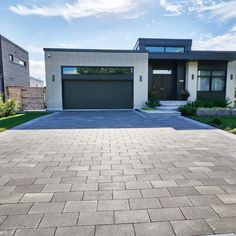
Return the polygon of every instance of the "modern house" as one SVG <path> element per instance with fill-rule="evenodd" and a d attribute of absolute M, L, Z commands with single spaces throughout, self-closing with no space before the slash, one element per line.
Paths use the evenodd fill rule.
<path fill-rule="evenodd" d="M 227 98 L 233 101 L 236 76 L 236 52 L 230 51 L 200 51 L 192 50 L 192 40 L 186 39 L 160 39 L 140 38 L 137 42 L 133 50 L 108 50 L 74 49 L 45 48 L 46 81 L 47 89 L 47 102 L 48 110 L 79 109 L 130 109 L 143 107 L 148 98 L 148 92 L 155 91 L 157 100 L 181 100 L 180 92 L 186 88 L 190 93 L 189 101 L 193 101 L 197 99 L 211 99 L 220 101 Z"/>
<path fill-rule="evenodd" d="M 19 46 L 4 37 L 0 35 L 0 93 L 6 93 L 6 90 L 7 86 L 25 86 L 29 87 L 30 85 L 29 66 L 29 57 L 28 52 Z"/>

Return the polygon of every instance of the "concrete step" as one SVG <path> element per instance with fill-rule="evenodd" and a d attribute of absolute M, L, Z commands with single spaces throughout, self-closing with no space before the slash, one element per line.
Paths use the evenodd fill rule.
<path fill-rule="evenodd" d="M 160 105 L 162 106 L 169 107 L 178 107 L 184 105 L 188 104 L 187 103 L 187 101 L 160 101 Z"/>
<path fill-rule="evenodd" d="M 165 111 L 176 111 L 178 108 L 178 106 L 160 106 L 155 108 L 158 110 Z"/>

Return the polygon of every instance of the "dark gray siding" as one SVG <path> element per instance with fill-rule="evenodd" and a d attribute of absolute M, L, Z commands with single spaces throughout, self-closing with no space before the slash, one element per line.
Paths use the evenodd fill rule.
<path fill-rule="evenodd" d="M 181 100 L 180 94 L 181 90 L 185 89 L 185 76 L 186 78 L 185 72 L 186 62 L 184 61 L 178 61 L 177 64 L 177 72 L 176 74 L 177 78 L 177 82 L 176 86 L 177 96 L 176 96 L 178 100 Z"/>
<path fill-rule="evenodd" d="M 198 69 L 207 70 L 227 70 L 227 61 L 212 61 L 206 60 L 202 60 L 198 62 Z"/>
<path fill-rule="evenodd" d="M 2 38 L 1 42 L 2 48 L 2 57 L 3 73 L 5 90 L 7 86 L 25 86 L 29 87 L 30 86 L 29 65 L 29 57 L 28 52 L 23 49 L 7 39 L 3 37 Z M 16 57 L 26 62 L 26 67 L 15 63 L 10 61 L 9 58 L 9 54 L 11 54 Z"/>

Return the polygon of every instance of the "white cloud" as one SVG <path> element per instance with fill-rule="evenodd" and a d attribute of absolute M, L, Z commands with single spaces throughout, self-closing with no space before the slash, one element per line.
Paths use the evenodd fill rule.
<path fill-rule="evenodd" d="M 212 15 L 219 18 L 224 21 L 229 19 L 236 18 L 236 0 L 232 0 L 227 2 L 222 2 L 218 4 L 212 5 L 216 7 L 214 8 L 212 8 Z"/>
<path fill-rule="evenodd" d="M 209 37 L 200 39 L 201 40 L 195 41 L 193 43 L 193 48 L 197 49 L 206 50 L 219 50 L 236 51 L 236 27 L 234 27 L 234 31 L 231 30 L 222 35 L 214 36 Z"/>
<path fill-rule="evenodd" d="M 171 13 L 168 15 L 181 15 L 182 13 L 195 14 L 198 16 L 202 17 L 202 14 L 206 13 L 210 13 L 206 16 L 210 16 L 218 19 L 224 21 L 229 19 L 236 18 L 236 0 L 230 0 L 226 1 L 222 0 L 179 0 L 175 1 L 165 0 L 159 0 L 159 2 L 160 6 L 164 8 L 168 13 Z"/>
<path fill-rule="evenodd" d="M 179 3 L 175 3 L 175 4 L 170 2 L 166 0 L 160 0 L 160 6 L 165 9 L 168 13 L 167 15 L 176 16 L 176 15 L 180 15 L 182 12 L 182 8 L 180 4 Z"/>
<path fill-rule="evenodd" d="M 29 61 L 30 69 L 30 76 L 37 78 L 39 78 L 43 80 L 45 80 L 45 65 L 44 61 L 31 60 Z"/>
<path fill-rule="evenodd" d="M 120 0 L 116 1 L 110 0 L 77 0 L 72 3 L 60 4 L 61 5 L 55 4 L 39 6 L 36 5 L 29 7 L 22 5 L 18 5 L 10 6 L 10 10 L 20 15 L 26 16 L 29 15 L 52 16 L 61 16 L 68 20 L 72 19 L 77 18 L 92 16 L 97 16 L 106 15 L 110 14 L 119 16 L 124 18 L 125 17 L 129 18 L 138 17 L 139 15 L 136 10 L 138 5 L 144 1 L 142 0 L 137 1 L 135 0 Z"/>

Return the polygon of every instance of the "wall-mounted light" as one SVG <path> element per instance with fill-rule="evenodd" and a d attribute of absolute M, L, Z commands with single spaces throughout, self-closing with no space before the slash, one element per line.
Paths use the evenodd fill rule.
<path fill-rule="evenodd" d="M 51 56 L 51 54 L 47 54 L 47 57 L 50 58 Z"/>
<path fill-rule="evenodd" d="M 140 82 L 142 82 L 143 78 L 142 80 L 142 76 L 141 74 L 139 78 Z"/>
<path fill-rule="evenodd" d="M 52 80 L 54 83 L 55 79 L 55 75 L 52 75 Z"/>
<path fill-rule="evenodd" d="M 234 78 L 233 74 L 230 75 L 230 80 L 233 80 Z"/>
<path fill-rule="evenodd" d="M 192 74 L 192 80 L 194 80 L 194 74 Z"/>

